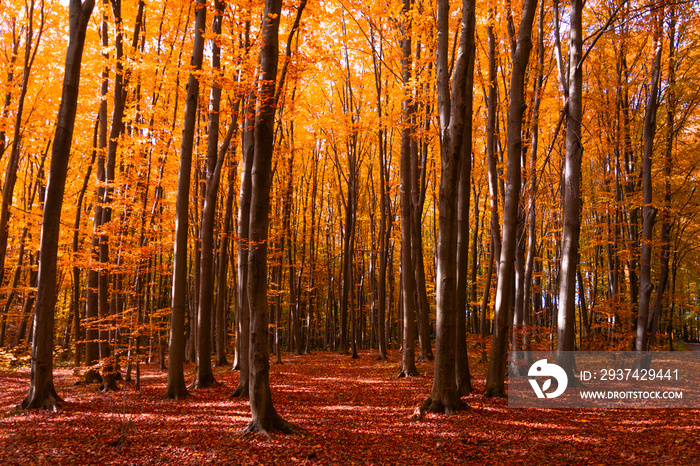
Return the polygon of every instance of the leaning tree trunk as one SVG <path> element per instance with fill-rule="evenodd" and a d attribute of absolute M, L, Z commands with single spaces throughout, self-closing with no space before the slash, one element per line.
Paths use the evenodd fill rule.
<path fill-rule="evenodd" d="M 199 82 L 195 74 L 191 72 L 188 83 L 180 155 L 176 209 L 175 241 L 172 286 L 168 376 L 165 397 L 178 399 L 187 396 L 187 390 L 184 379 L 185 339 L 185 316 L 187 312 L 187 242 L 189 222 L 188 217 L 191 169 L 199 90 Z M 205 0 L 197 0 L 195 23 L 195 35 L 191 63 L 195 72 L 201 69 L 203 58 L 204 34 L 206 18 Z"/>
<path fill-rule="evenodd" d="M 526 0 L 524 4 L 517 43 L 513 53 L 513 66 L 510 87 L 510 99 L 508 112 L 507 145 L 508 150 L 506 190 L 504 201 L 503 226 L 503 239 L 498 266 L 498 276 L 495 300 L 494 321 L 491 351 L 485 392 L 485 396 L 505 396 L 505 382 L 507 347 L 509 336 L 509 324 L 513 301 L 512 296 L 514 285 L 514 269 L 517 237 L 518 207 L 520 195 L 521 173 L 522 117 L 525 109 L 524 92 L 525 76 L 531 49 L 531 32 L 537 4 L 537 0 Z"/>
<path fill-rule="evenodd" d="M 2 199 L 0 203 L 0 287 L 4 282 L 5 262 L 7 250 L 8 236 L 8 225 L 10 218 L 10 209 L 14 195 L 14 191 L 20 162 L 20 147 L 23 111 L 31 70 L 41 39 L 45 23 L 44 6 L 43 0 L 39 9 L 40 17 L 39 29 L 35 44 L 31 44 L 34 40 L 34 20 L 35 6 L 33 0 L 30 5 L 25 2 L 25 13 L 27 17 L 27 26 L 25 30 L 25 50 L 22 77 L 15 115 L 14 129 L 9 159 L 7 163 L 2 192 Z M 19 46 L 19 38 L 14 46 Z M 10 77 L 13 71 L 9 71 Z M 12 52 L 16 54 L 16 49 Z"/>
<path fill-rule="evenodd" d="M 78 99 L 81 64 L 87 25 L 94 6 L 94 0 L 71 0 L 69 7 L 69 41 L 66 57 L 62 97 L 59 109 L 45 199 L 41 230 L 40 255 L 36 310 L 34 324 L 29 393 L 21 404 L 22 408 L 29 409 L 43 408 L 55 411 L 62 401 L 55 390 L 53 379 L 54 322 L 57 291 L 56 287 L 57 265 L 57 256 L 60 232 L 60 220 Z"/>

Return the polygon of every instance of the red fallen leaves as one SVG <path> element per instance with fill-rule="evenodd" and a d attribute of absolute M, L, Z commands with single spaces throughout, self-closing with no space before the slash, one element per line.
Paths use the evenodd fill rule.
<path fill-rule="evenodd" d="M 143 370 L 142 390 L 137 392 L 127 383 L 119 393 L 97 393 L 94 386 L 74 386 L 75 378 L 69 369 L 56 369 L 56 387 L 67 403 L 58 413 L 34 412 L 9 414 L 26 393 L 29 375 L 26 369 L 14 372 L 0 372 L 0 410 L 0 458 L 3 464 L 350 464 L 626 464 L 697 464 L 700 460 L 700 410 L 509 410 L 505 399 L 482 399 L 485 367 L 473 361 L 471 367 L 477 394 L 463 398 L 471 409 L 449 416 L 427 413 L 422 421 L 410 420 L 415 407 L 428 396 L 432 381 L 432 363 L 418 363 L 421 377 L 396 379 L 397 354 L 392 354 L 393 362 L 379 362 L 373 352 L 361 352 L 358 361 L 332 353 L 319 353 L 309 356 L 287 356 L 283 365 L 271 365 L 274 404 L 283 417 L 304 429 L 303 434 L 294 436 L 272 435 L 272 441 L 262 436 L 238 437 L 238 433 L 247 425 L 250 412 L 246 401 L 227 398 L 237 384 L 238 373 L 216 368 L 214 377 L 225 385 L 192 391 L 189 398 L 179 401 L 161 400 L 167 375 L 151 365 Z"/>

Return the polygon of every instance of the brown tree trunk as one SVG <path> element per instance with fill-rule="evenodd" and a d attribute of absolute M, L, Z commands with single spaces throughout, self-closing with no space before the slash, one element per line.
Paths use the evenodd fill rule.
<path fill-rule="evenodd" d="M 216 366 L 227 366 L 229 365 L 226 355 L 227 323 L 228 303 L 227 283 L 229 258 L 230 237 L 232 233 L 234 189 L 236 170 L 236 165 L 229 161 L 229 169 L 227 195 L 226 195 L 224 216 L 217 269 L 215 312 L 216 312 Z M 233 286 L 236 287 L 235 272 L 234 272 Z M 232 153 L 228 156 L 232 159 L 234 149 L 230 149 Z M 235 132 L 232 141 L 236 140 Z M 237 114 L 233 117 L 238 118 Z M 233 130 L 237 131 L 238 127 Z"/>
<path fill-rule="evenodd" d="M 673 148 L 675 136 L 675 114 L 677 103 L 675 91 L 676 83 L 676 16 L 675 5 L 670 6 L 669 32 L 668 87 L 666 129 L 666 143 L 663 172 L 664 180 L 664 200 L 661 214 L 660 257 L 661 267 L 658 288 L 648 326 L 649 338 L 649 344 L 654 344 L 662 309 L 664 294 L 668 285 L 671 242 L 670 234 L 672 225 L 671 206 L 671 179 L 673 159 Z M 669 332 L 669 342 L 671 339 L 671 332 Z"/>
<path fill-rule="evenodd" d="M 539 111 L 544 79 L 544 1 L 539 6 L 538 23 L 538 44 L 537 54 L 538 60 L 535 80 L 530 149 L 528 206 L 527 213 L 528 243 L 527 256 L 525 262 L 523 307 L 524 311 L 523 322 L 522 349 L 526 351 L 530 350 L 529 332 L 532 323 L 529 316 L 536 314 L 528 312 L 532 293 L 532 281 L 535 258 L 537 254 L 536 229 L 536 202 L 538 186 L 537 171 L 537 155 L 539 139 Z"/>
<path fill-rule="evenodd" d="M 643 217 L 640 262 L 639 308 L 637 321 L 635 349 L 640 352 L 648 350 L 648 337 L 650 299 L 653 288 L 651 277 L 652 243 L 653 229 L 657 210 L 653 205 L 652 162 L 659 95 L 659 87 L 662 52 L 662 39 L 663 21 L 660 15 L 655 18 L 656 27 L 654 40 L 655 52 L 652 70 L 649 100 L 645 112 L 643 138 L 644 142 L 642 166 Z"/>
<path fill-rule="evenodd" d="M 165 397 L 177 399 L 187 396 L 187 390 L 184 379 L 185 339 L 185 317 L 187 310 L 187 248 L 190 182 L 193 148 L 199 92 L 199 82 L 195 74 L 191 73 L 188 80 L 181 146 L 176 206 L 176 217 L 172 288 L 168 375 Z M 203 60 L 204 34 L 206 19 L 205 0 L 197 0 L 196 7 L 194 40 L 191 63 L 194 71 L 201 70 Z"/>
<path fill-rule="evenodd" d="M 463 145 L 467 104 L 466 86 L 469 67 L 469 39 L 473 34 L 473 25 L 470 20 L 476 2 L 464 0 L 462 4 L 463 11 L 460 34 L 460 43 L 455 62 L 450 93 L 448 72 L 449 1 L 439 0 L 437 13 L 437 82 L 440 123 L 441 182 L 439 190 L 439 225 L 437 275 L 436 353 L 433 384 L 429 398 L 419 407 L 420 415 L 426 411 L 451 413 L 464 407 L 457 389 L 455 367 L 457 309 L 455 298 L 457 271 L 456 253 L 457 249 L 457 213 L 458 185 L 461 160 L 464 153 Z"/>
<path fill-rule="evenodd" d="M 462 152 L 462 159 L 458 182 L 457 257 L 456 306 L 456 365 L 455 369 L 457 389 L 461 395 L 468 395 L 472 390 L 471 379 L 468 361 L 466 334 L 468 275 L 469 234 L 469 217 L 471 186 L 472 121 L 475 48 L 475 8 L 471 8 L 462 14 L 469 14 L 466 42 L 467 65 L 465 87 L 465 97 L 464 137 Z"/>
<path fill-rule="evenodd" d="M 525 76 L 531 49 L 531 32 L 537 5 L 537 0 L 526 0 L 523 6 L 523 11 L 516 45 L 512 54 L 513 67 L 511 76 L 507 134 L 507 170 L 506 191 L 504 199 L 503 230 L 503 241 L 498 266 L 498 277 L 495 300 L 494 319 L 494 326 L 485 393 L 489 397 L 505 397 L 506 358 L 513 299 L 515 254 L 517 247 L 518 206 L 520 195 L 521 179 L 522 119 L 525 108 L 524 93 Z"/>
<path fill-rule="evenodd" d="M 251 246 L 248 261 L 248 284 L 249 304 L 251 315 L 250 338 L 250 402 L 252 419 L 244 432 L 266 432 L 273 429 L 287 431 L 291 430 L 291 426 L 278 415 L 272 403 L 269 379 L 268 332 L 269 313 L 267 298 L 267 249 L 270 202 L 270 192 L 272 173 L 273 131 L 275 110 L 270 101 L 263 97 L 274 95 L 278 60 L 278 34 L 281 10 L 281 0 L 265 0 L 262 32 L 263 44 L 261 52 L 261 78 L 259 90 L 262 99 L 256 113 L 254 134 L 255 138 L 253 167 L 251 181 L 251 202 L 249 228 Z"/>
<path fill-rule="evenodd" d="M 73 289 L 71 306 L 74 322 L 74 329 L 75 347 L 74 364 L 76 368 L 80 366 L 81 360 L 83 343 L 77 343 L 82 340 L 80 315 L 81 289 L 80 283 L 81 279 L 81 268 L 75 264 L 73 267 Z M 76 258 L 79 250 L 80 236 L 80 226 L 83 200 L 88 187 L 93 167 L 97 153 L 97 141 L 99 121 L 96 121 L 95 130 L 93 140 L 93 151 L 89 165 L 78 197 L 74 227 L 74 233 L 72 245 L 72 253 Z"/>
<path fill-rule="evenodd" d="M 378 238 L 379 260 L 377 282 L 377 336 L 378 360 L 387 360 L 387 343 L 386 310 L 387 294 L 386 277 L 390 235 L 392 226 L 390 198 L 388 193 L 387 186 L 389 175 L 389 165 L 386 160 L 385 150 L 386 146 L 386 134 L 381 125 L 377 131 L 377 149 L 379 165 L 379 201 L 380 213 Z M 380 121 L 383 117 L 382 94 L 382 81 L 381 68 L 374 43 L 374 31 L 372 28 L 370 37 L 373 47 L 372 57 L 375 81 L 377 115 Z M 379 46 L 381 49 L 381 37 Z"/>
<path fill-rule="evenodd" d="M 566 150 L 562 180 L 563 197 L 562 202 L 562 219 L 563 225 L 561 253 L 561 263 L 559 277 L 559 297 L 557 317 L 557 361 L 564 362 L 564 352 L 574 351 L 575 345 L 575 317 L 576 277 L 579 247 L 581 208 L 581 167 L 583 152 L 581 139 L 582 97 L 582 0 L 573 0 L 571 4 L 570 17 L 569 50 L 569 74 L 565 82 L 568 99 L 566 106 Z"/>
<path fill-rule="evenodd" d="M 415 276 L 415 270 L 412 254 L 412 241 L 413 219 L 412 187 L 413 181 L 411 170 L 411 141 L 413 134 L 413 115 L 414 111 L 410 88 L 411 76 L 411 61 L 412 51 L 410 11 L 411 7 L 411 0 L 404 0 L 402 10 L 403 21 L 402 26 L 403 37 L 402 42 L 403 53 L 401 62 L 403 91 L 401 145 L 400 156 L 401 194 L 400 198 L 401 210 L 401 292 L 403 315 L 403 327 L 402 360 L 400 365 L 398 377 L 418 376 L 418 372 L 415 365 L 415 310 L 414 306 L 416 293 Z"/>
<path fill-rule="evenodd" d="M 254 86 L 246 99 L 243 123 L 243 136 L 242 141 L 240 195 L 238 215 L 238 255 L 237 259 L 238 279 L 238 292 L 236 332 L 236 358 L 239 368 L 239 383 L 231 397 L 248 397 L 249 393 L 250 368 L 249 364 L 250 326 L 250 310 L 248 296 L 248 261 L 250 240 L 249 235 L 251 195 L 251 181 L 254 151 L 254 129 L 255 123 L 253 118 L 257 102 Z M 249 37 L 250 23 L 246 23 L 245 41 L 246 49 L 249 45 Z"/>
<path fill-rule="evenodd" d="M 41 255 L 38 276 L 37 303 L 35 315 L 29 392 L 21 404 L 24 409 L 44 408 L 55 411 L 62 401 L 55 390 L 53 379 L 54 318 L 56 299 L 57 256 L 60 232 L 60 220 L 77 105 L 82 57 L 88 20 L 94 7 L 94 0 L 71 0 L 69 6 L 69 41 L 66 57 L 64 83 L 53 147 L 42 220 L 40 250 Z"/>
<path fill-rule="evenodd" d="M 212 337 L 211 326 L 214 307 L 214 231 L 218 193 L 223 163 L 236 125 L 234 108 L 232 120 L 222 145 L 219 148 L 219 115 L 222 90 L 220 80 L 221 50 L 217 42 L 221 33 L 222 16 L 225 8 L 224 2 L 218 1 L 215 4 L 215 13 L 212 22 L 212 33 L 216 35 L 212 41 L 212 53 L 211 64 L 214 75 L 210 96 L 208 130 L 208 141 L 205 196 L 200 228 L 200 273 L 197 321 L 197 377 L 189 388 L 202 388 L 215 384 L 211 361 Z"/>

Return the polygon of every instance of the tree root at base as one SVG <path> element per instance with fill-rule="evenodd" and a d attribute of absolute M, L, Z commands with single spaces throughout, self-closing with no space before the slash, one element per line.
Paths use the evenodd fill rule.
<path fill-rule="evenodd" d="M 58 408 L 60 408 L 64 402 L 64 401 L 53 389 L 43 396 L 35 393 L 31 400 L 27 396 L 18 407 L 24 410 L 37 409 L 45 409 L 52 412 L 57 412 Z"/>
<path fill-rule="evenodd" d="M 433 400 L 432 397 L 428 397 L 423 403 L 416 408 L 411 418 L 413 420 L 422 420 L 425 412 L 442 413 L 450 415 L 458 411 L 467 409 L 467 405 L 458 398 L 449 402 L 446 402 L 438 400 Z"/>
<path fill-rule="evenodd" d="M 247 427 L 239 435 L 240 438 L 246 437 L 252 434 L 261 434 L 265 436 L 269 439 L 272 439 L 269 432 L 280 432 L 285 435 L 294 435 L 302 433 L 303 429 L 285 420 L 280 415 L 275 415 L 274 419 L 265 423 L 265 425 L 258 420 L 251 420 Z"/>
<path fill-rule="evenodd" d="M 245 399 L 249 398 L 249 388 L 248 384 L 239 384 L 237 388 L 235 390 L 230 396 L 229 394 L 229 398 L 241 398 Z"/>

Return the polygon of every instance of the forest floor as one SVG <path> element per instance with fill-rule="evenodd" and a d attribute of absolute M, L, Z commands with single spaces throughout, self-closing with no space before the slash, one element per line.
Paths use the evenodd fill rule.
<path fill-rule="evenodd" d="M 13 464 L 329 464 L 700 464 L 700 410 L 557 410 L 507 409 L 507 399 L 483 399 L 486 366 L 477 363 L 476 350 L 470 359 L 475 393 L 463 399 L 469 408 L 453 415 L 427 414 L 420 422 L 410 419 L 416 407 L 428 396 L 432 382 L 433 362 L 417 363 L 421 377 L 396 379 L 398 353 L 392 350 L 389 363 L 377 361 L 375 352 L 361 351 L 359 360 L 323 351 L 304 356 L 284 355 L 284 365 L 271 364 L 271 381 L 275 408 L 285 418 L 303 429 L 299 435 L 238 436 L 249 420 L 248 401 L 228 398 L 237 384 L 239 374 L 223 367 L 214 369 L 219 386 L 189 391 L 192 396 L 180 401 L 163 400 L 167 374 L 153 365 L 142 367 L 142 389 L 136 392 L 132 383 L 122 383 L 120 392 L 96 393 L 96 385 L 74 385 L 78 379 L 70 367 L 55 368 L 55 385 L 66 404 L 56 413 L 38 411 L 22 412 L 14 409 L 27 393 L 29 369 L 0 370 L 0 464 Z M 186 380 L 194 380 L 194 367 L 186 367 Z"/>

